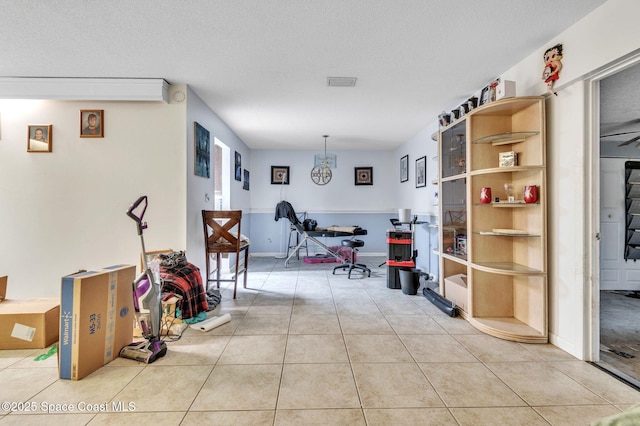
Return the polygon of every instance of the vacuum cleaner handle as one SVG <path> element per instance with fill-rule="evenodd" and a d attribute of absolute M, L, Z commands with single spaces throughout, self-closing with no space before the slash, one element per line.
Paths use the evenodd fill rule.
<path fill-rule="evenodd" d="M 147 223 L 142 221 L 148 204 L 147 200 L 147 196 L 140 196 L 134 203 L 127 211 L 127 215 L 135 221 L 137 225 L 138 229 L 138 235 L 142 235 L 142 231 L 147 228 Z M 143 202 L 144 204 L 141 211 L 137 216 L 134 212 Z"/>

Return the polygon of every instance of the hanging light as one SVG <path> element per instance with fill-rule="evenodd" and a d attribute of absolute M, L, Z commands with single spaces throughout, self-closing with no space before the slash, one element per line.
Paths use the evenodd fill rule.
<path fill-rule="evenodd" d="M 331 167 L 336 167 L 337 160 L 335 154 L 327 154 L 326 150 L 326 146 L 328 135 L 323 135 L 324 141 L 324 155 L 320 154 L 316 154 L 314 157 L 314 166 L 311 171 L 311 178 L 313 182 L 319 185 L 324 185 L 330 182 L 332 176 Z"/>

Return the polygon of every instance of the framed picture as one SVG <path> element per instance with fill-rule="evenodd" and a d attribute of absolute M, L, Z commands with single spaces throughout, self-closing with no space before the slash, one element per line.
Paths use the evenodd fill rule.
<path fill-rule="evenodd" d="M 195 161 L 194 170 L 195 175 L 207 178 L 210 178 L 210 132 L 198 123 L 194 121 L 194 153 L 195 151 L 194 160 Z"/>
<path fill-rule="evenodd" d="M 80 138 L 104 138 L 104 110 L 80 110 Z"/>
<path fill-rule="evenodd" d="M 243 189 L 245 190 L 249 190 L 250 188 L 250 174 L 248 170 L 244 169 L 244 176 Z"/>
<path fill-rule="evenodd" d="M 416 188 L 422 187 L 426 187 L 426 155 L 416 160 Z"/>
<path fill-rule="evenodd" d="M 354 167 L 355 175 L 355 185 L 373 185 L 373 167 Z"/>
<path fill-rule="evenodd" d="M 290 173 L 289 175 L 290 167 L 288 166 L 271 166 L 271 184 L 276 184 L 289 185 L 289 179 Z"/>
<path fill-rule="evenodd" d="M 479 105 L 484 105 L 490 102 L 491 91 L 489 86 L 487 86 L 482 89 L 479 100 Z"/>
<path fill-rule="evenodd" d="M 239 152 L 235 151 L 235 162 L 234 166 L 235 174 L 235 180 L 238 181 L 242 181 L 242 176 L 241 159 L 241 155 Z"/>
<path fill-rule="evenodd" d="M 27 152 L 52 152 L 52 125 L 28 125 L 27 146 Z"/>
<path fill-rule="evenodd" d="M 406 155 L 401 158 L 400 163 L 400 182 L 404 182 L 408 181 L 408 159 L 409 159 L 408 155 Z"/>

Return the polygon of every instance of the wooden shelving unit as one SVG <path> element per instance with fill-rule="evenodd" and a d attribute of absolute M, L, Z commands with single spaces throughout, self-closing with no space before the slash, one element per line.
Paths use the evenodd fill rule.
<path fill-rule="evenodd" d="M 439 132 L 440 247 L 441 290 L 447 298 L 447 277 L 464 274 L 466 281 L 463 317 L 481 331 L 508 340 L 531 343 L 548 342 L 547 271 L 546 157 L 544 101 L 542 97 L 521 97 L 500 100 L 476 109 Z M 500 168 L 500 153 L 510 151 L 517 153 L 517 165 Z M 523 202 L 523 192 L 526 185 L 538 187 L 538 201 L 530 203 Z M 480 203 L 480 192 L 483 187 L 492 188 L 492 203 Z M 506 183 L 514 189 L 513 199 L 508 202 L 504 188 Z M 461 288 L 456 287 L 457 298 Z"/>

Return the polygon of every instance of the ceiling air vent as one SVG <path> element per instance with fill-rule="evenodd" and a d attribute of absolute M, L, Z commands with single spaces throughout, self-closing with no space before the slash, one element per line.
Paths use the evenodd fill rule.
<path fill-rule="evenodd" d="M 332 87 L 354 87 L 356 83 L 357 78 L 353 77 L 327 77 L 327 86 Z"/>

